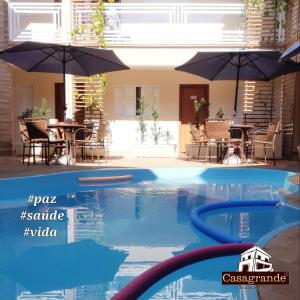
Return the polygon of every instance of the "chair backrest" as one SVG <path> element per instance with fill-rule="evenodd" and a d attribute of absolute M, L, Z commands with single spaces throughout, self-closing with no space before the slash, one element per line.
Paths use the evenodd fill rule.
<path fill-rule="evenodd" d="M 94 125 L 93 123 L 89 123 L 85 125 L 85 128 L 83 128 L 76 130 L 75 135 L 75 140 L 79 141 L 82 140 L 89 140 L 91 139 L 93 135 Z"/>
<path fill-rule="evenodd" d="M 97 134 L 97 141 L 102 142 L 106 141 L 105 140 L 105 139 L 107 132 L 108 122 L 102 119 L 100 119 L 99 122 Z"/>
<path fill-rule="evenodd" d="M 29 142 L 30 138 L 29 140 L 29 137 L 26 125 L 23 119 L 21 120 L 20 118 L 19 123 L 20 132 L 22 139 L 23 143 L 25 143 Z"/>
<path fill-rule="evenodd" d="M 47 129 L 47 123 L 45 119 L 25 119 L 25 123 L 28 133 L 29 139 L 48 139 L 49 137 L 49 135 Z"/>
<path fill-rule="evenodd" d="M 206 120 L 206 130 L 208 139 L 229 139 L 230 137 L 230 121 L 228 120 L 208 120 L 210 119 Z"/>
<path fill-rule="evenodd" d="M 192 141 L 193 143 L 197 143 L 207 141 L 207 134 L 205 129 L 205 125 L 203 124 L 199 125 L 199 129 L 195 126 L 197 125 L 190 124 L 190 132 L 192 137 Z"/>
<path fill-rule="evenodd" d="M 264 141 L 273 142 L 274 144 L 277 134 L 278 134 L 280 130 L 281 123 L 279 120 L 278 122 L 272 123 L 269 124 L 267 129 L 266 130 L 266 134 L 264 138 Z"/>

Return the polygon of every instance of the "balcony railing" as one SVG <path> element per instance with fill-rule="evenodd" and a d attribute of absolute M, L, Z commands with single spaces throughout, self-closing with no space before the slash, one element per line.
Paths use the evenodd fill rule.
<path fill-rule="evenodd" d="M 112 4 L 106 4 L 106 23 L 105 36 L 108 44 L 112 46 L 121 45 L 203 45 L 212 46 L 216 45 L 243 46 L 246 40 L 243 25 L 243 14 L 244 4 L 212 3 L 114 3 Z M 88 24 L 91 20 L 91 16 L 95 13 L 96 4 L 73 3 L 73 27 L 77 27 L 83 24 Z M 94 35 L 87 31 L 76 41 L 82 44 L 94 44 L 96 40 Z"/>
<path fill-rule="evenodd" d="M 10 41 L 28 41 L 33 40 L 38 41 L 61 42 L 65 39 L 63 26 L 62 25 L 62 3 L 28 3 L 23 2 L 13 3 L 9 3 L 9 37 Z"/>
<path fill-rule="evenodd" d="M 105 36 L 108 44 L 112 46 L 121 45 L 125 46 L 138 45 L 172 45 L 213 46 L 243 46 L 246 40 L 246 36 L 243 24 L 243 15 L 244 5 L 232 3 L 118 3 L 106 4 L 106 13 L 105 17 L 106 23 Z M 62 3 L 49 3 L 11 2 L 9 6 L 9 36 L 11 41 L 21 41 L 30 40 L 56 42 L 68 42 L 70 35 L 69 23 L 65 20 L 71 9 L 64 8 Z M 96 3 L 79 3 L 73 2 L 72 13 L 73 28 L 89 23 L 95 12 Z M 76 41 L 81 44 L 96 45 L 96 37 L 88 30 Z"/>

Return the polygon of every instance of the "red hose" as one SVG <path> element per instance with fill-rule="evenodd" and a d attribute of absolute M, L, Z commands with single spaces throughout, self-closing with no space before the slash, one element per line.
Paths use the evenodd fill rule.
<path fill-rule="evenodd" d="M 137 277 L 115 295 L 112 298 L 112 300 L 131 300 L 136 299 L 140 296 L 154 284 L 164 277 L 173 272 L 181 268 L 194 263 L 204 260 L 217 257 L 233 255 L 239 254 L 254 246 L 254 243 L 232 243 L 230 244 L 225 244 L 206 247 L 189 251 L 178 255 L 163 261 L 155 265 Z"/>

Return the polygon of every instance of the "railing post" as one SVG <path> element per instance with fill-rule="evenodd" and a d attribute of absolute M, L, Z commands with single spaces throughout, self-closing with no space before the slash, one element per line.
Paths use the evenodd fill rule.
<path fill-rule="evenodd" d="M 62 42 L 65 43 L 69 44 L 71 41 L 70 39 L 71 35 L 71 20 L 72 12 L 71 1 L 69 0 L 62 0 L 61 5 L 61 11 L 60 15 L 61 19 L 61 26 Z"/>

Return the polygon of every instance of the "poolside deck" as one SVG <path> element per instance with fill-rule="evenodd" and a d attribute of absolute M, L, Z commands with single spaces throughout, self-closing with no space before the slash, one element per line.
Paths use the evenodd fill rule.
<path fill-rule="evenodd" d="M 300 242 L 299 238 L 300 234 L 300 226 L 297 226 L 282 232 L 268 243 L 264 249 L 271 255 L 271 259 L 274 270 L 277 271 L 290 272 L 290 281 L 289 285 L 271 285 L 266 287 L 259 290 L 259 295 L 261 300 L 270 300 L 268 299 L 277 300 L 287 299 L 292 300 L 299 300 L 300 290 L 299 284 L 300 280 L 299 254 L 300 252 Z"/>
<path fill-rule="evenodd" d="M 36 175 L 60 172 L 89 169 L 112 168 L 155 168 L 190 167 L 215 167 L 219 168 L 234 167 L 241 167 L 241 165 L 232 165 L 212 163 L 204 163 L 199 161 L 187 159 L 186 157 L 176 158 L 140 158 L 116 157 L 108 158 L 107 162 L 101 161 L 98 163 L 92 163 L 88 162 L 84 163 L 80 163 L 71 166 L 59 165 L 53 165 L 47 166 L 40 163 L 28 166 L 22 164 L 22 158 L 17 156 L 0 156 L 0 178 L 11 177 Z M 299 172 L 300 170 L 299 161 L 289 161 L 281 160 L 277 162 L 275 168 L 272 163 L 268 164 L 264 164 L 264 162 L 259 162 L 252 164 L 242 165 L 242 167 L 254 168 L 252 167 L 261 168 L 266 168 Z"/>

